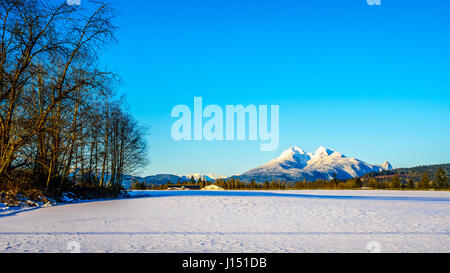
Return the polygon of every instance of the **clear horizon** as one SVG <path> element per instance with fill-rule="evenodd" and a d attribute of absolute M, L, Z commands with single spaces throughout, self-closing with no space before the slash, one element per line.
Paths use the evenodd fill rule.
<path fill-rule="evenodd" d="M 102 58 L 102 63 L 120 75 L 122 79 L 120 93 L 126 94 L 131 114 L 150 127 L 149 143 L 151 164 L 139 174 L 143 176 L 162 173 L 179 174 L 195 173 L 225 175 L 237 174 L 266 163 L 291 146 L 296 146 L 312 153 L 321 145 L 372 164 L 388 161 L 395 167 L 407 167 L 450 162 L 450 65 L 450 3 L 436 0 L 426 1 L 382 1 L 381 6 L 369 6 L 365 0 L 351 1 L 257 1 L 189 1 L 114 1 L 113 5 L 116 9 L 117 43 L 109 48 Z M 279 105 L 279 148 L 273 152 L 260 152 L 259 141 L 173 141 L 170 128 L 175 119 L 169 115 L 176 104 L 193 105 L 194 96 L 202 96 L 205 104 L 229 105 Z"/>

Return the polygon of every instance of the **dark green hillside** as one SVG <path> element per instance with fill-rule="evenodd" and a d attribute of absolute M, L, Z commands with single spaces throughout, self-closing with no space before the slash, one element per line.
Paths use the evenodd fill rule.
<path fill-rule="evenodd" d="M 450 163 L 445 163 L 447 164 L 442 164 L 418 166 L 409 168 L 400 168 L 393 170 L 377 172 L 378 173 L 370 173 L 363 176 L 362 178 L 373 178 L 382 179 L 394 176 L 396 173 L 400 179 L 411 179 L 414 181 L 419 181 L 422 177 L 422 175 L 426 172 L 430 177 L 434 177 L 436 173 L 438 168 L 441 167 L 445 170 L 447 176 L 450 180 Z"/>

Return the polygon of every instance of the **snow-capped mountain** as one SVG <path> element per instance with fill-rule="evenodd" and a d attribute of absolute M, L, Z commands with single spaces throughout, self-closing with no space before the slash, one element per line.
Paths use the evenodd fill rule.
<path fill-rule="evenodd" d="M 214 181 L 218 179 L 223 178 L 223 179 L 227 178 L 227 176 L 223 176 L 212 174 L 208 174 L 204 175 L 199 173 L 194 173 L 190 174 L 182 175 L 180 177 L 184 179 L 189 180 L 192 178 L 190 177 L 194 177 L 195 180 L 198 180 L 199 178 L 203 178 L 207 181 Z"/>
<path fill-rule="evenodd" d="M 257 182 L 263 182 L 266 180 L 273 180 L 284 179 L 292 181 L 296 181 L 300 180 L 313 181 L 320 179 L 331 180 L 335 174 L 338 179 L 347 179 L 363 175 L 367 173 L 393 169 L 392 165 L 387 161 L 380 165 L 373 165 L 357 159 L 348 157 L 332 149 L 321 146 L 313 153 L 308 153 L 297 147 L 293 146 L 282 152 L 280 156 L 259 167 L 247 171 L 240 175 L 232 176 L 232 177 L 247 181 L 251 181 L 253 179 Z M 205 175 L 197 173 L 183 175 L 163 174 L 159 174 L 142 177 L 125 175 L 122 183 L 126 188 L 130 186 L 133 181 L 145 182 L 147 184 L 164 184 L 168 181 L 175 182 L 179 182 L 190 181 L 192 176 L 196 181 L 201 177 L 208 181 L 214 181 L 220 178 L 226 179 L 226 176 L 222 176 L 210 174 Z"/>
<path fill-rule="evenodd" d="M 381 166 L 382 169 L 385 170 L 391 170 L 395 169 L 393 167 L 389 162 L 385 161 Z"/>
<path fill-rule="evenodd" d="M 320 179 L 332 179 L 335 174 L 338 179 L 347 179 L 363 175 L 370 172 L 377 172 L 383 170 L 389 170 L 393 169 L 389 162 L 385 162 L 381 165 L 373 165 L 354 158 L 349 158 L 342 154 L 332 149 L 326 148 L 322 146 L 317 149 L 314 153 L 308 153 L 297 147 L 293 146 L 286 150 L 278 157 L 259 167 L 250 170 L 238 176 L 240 179 L 249 180 L 253 179 L 258 182 L 274 179 L 301 180 L 312 181 Z"/>
<path fill-rule="evenodd" d="M 190 181 L 192 176 L 197 181 L 201 177 L 208 181 L 212 182 L 220 178 L 228 178 L 225 176 L 221 176 L 212 174 L 204 175 L 197 173 L 184 175 L 164 174 L 157 174 L 144 177 L 128 175 L 124 175 L 122 182 L 122 184 L 125 188 L 129 188 L 134 181 L 143 182 L 146 184 L 156 184 L 158 185 L 167 183 L 168 180 L 174 183 L 181 182 Z"/>

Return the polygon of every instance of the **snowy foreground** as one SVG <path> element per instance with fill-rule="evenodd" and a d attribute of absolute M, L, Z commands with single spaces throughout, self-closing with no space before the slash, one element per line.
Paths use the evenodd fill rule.
<path fill-rule="evenodd" d="M 0 252 L 68 252 L 72 251 L 91 252 L 368 252 L 372 251 L 389 252 L 450 252 L 450 192 L 366 191 L 220 191 L 134 191 L 133 195 L 139 198 L 69 204 L 10 213 L 6 211 L 0 213 Z"/>

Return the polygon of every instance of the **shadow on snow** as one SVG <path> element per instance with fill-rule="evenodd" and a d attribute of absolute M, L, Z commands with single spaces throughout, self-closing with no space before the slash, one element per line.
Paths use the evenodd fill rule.
<path fill-rule="evenodd" d="M 352 200 L 367 200 L 412 201 L 423 201 L 446 202 L 450 202 L 450 198 L 436 197 L 412 197 L 390 196 L 363 196 L 325 195 L 303 194 L 296 194 L 273 192 L 247 191 L 201 191 L 197 190 L 175 191 L 141 191 L 138 190 L 130 192 L 131 197 L 161 197 L 184 196 L 227 196 L 250 197 L 282 197 L 314 199 L 329 199 Z"/>

